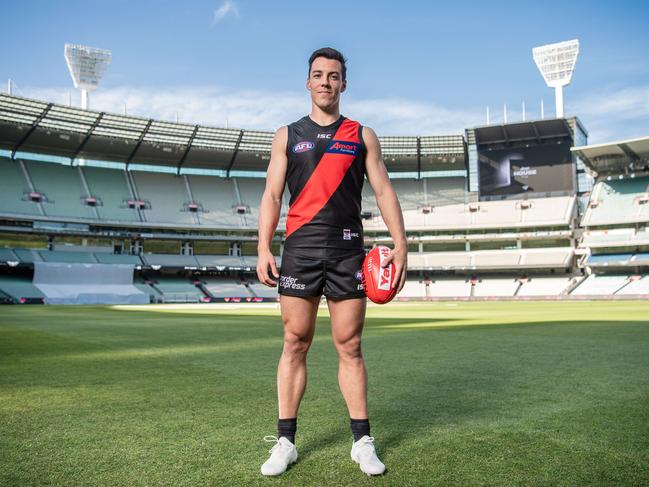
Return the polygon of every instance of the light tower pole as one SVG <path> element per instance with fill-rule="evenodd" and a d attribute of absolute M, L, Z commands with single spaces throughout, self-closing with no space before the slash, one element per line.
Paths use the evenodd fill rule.
<path fill-rule="evenodd" d="M 563 91 L 563 87 L 569 85 L 573 73 L 579 51 L 579 43 L 578 39 L 565 41 L 533 48 L 533 58 L 545 81 L 548 86 L 555 88 L 556 114 L 556 118 L 563 118 L 564 114 Z"/>
<path fill-rule="evenodd" d="M 97 88 L 99 83 L 112 59 L 112 55 L 111 51 L 74 44 L 65 44 L 64 53 L 67 65 L 69 69 L 75 88 L 81 89 L 81 105 L 83 109 L 88 109 L 88 101 L 89 92 Z"/>

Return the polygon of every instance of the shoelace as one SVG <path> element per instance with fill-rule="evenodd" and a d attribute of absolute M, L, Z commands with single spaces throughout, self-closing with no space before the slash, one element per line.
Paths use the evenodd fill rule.
<path fill-rule="evenodd" d="M 275 444 L 269 451 L 269 453 L 273 453 L 274 450 L 278 448 L 280 444 L 279 442 L 279 438 L 273 435 L 267 435 L 262 439 L 266 442 L 274 442 Z"/>
<path fill-rule="evenodd" d="M 367 437 L 359 447 L 359 456 L 363 455 L 363 457 L 367 458 L 368 454 L 370 457 L 374 452 L 375 454 L 374 441 L 374 437 Z"/>

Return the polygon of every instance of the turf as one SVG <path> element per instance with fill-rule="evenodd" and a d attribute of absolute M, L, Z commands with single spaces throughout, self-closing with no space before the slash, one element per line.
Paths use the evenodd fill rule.
<path fill-rule="evenodd" d="M 336 383 L 337 362 L 323 309 L 309 360 L 309 384 L 300 415 L 297 442 L 301 459 L 279 479 L 264 479 L 258 471 L 271 445 L 260 441 L 265 434 L 274 434 L 276 415 L 274 373 L 281 346 L 281 326 L 277 310 L 144 308 L 4 306 L 0 314 L 0 485 L 104 485 L 109 486 L 188 485 L 645 485 L 649 484 L 649 303 L 641 302 L 462 303 L 396 304 L 369 308 L 363 349 L 370 373 L 370 417 L 379 452 L 389 470 L 382 478 L 365 477 L 349 457 L 351 442 L 347 416 Z"/>

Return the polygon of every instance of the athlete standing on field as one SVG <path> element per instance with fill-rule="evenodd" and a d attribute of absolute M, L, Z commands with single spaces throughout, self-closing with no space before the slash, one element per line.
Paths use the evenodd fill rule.
<path fill-rule="evenodd" d="M 260 467 L 263 475 L 279 475 L 298 458 L 295 440 L 298 410 L 307 382 L 306 355 L 313 338 L 319 302 L 322 294 L 326 296 L 331 319 L 332 335 L 339 358 L 339 385 L 348 409 L 354 440 L 350 456 L 366 474 L 383 474 L 385 466 L 377 457 L 370 432 L 367 407 L 367 374 L 361 350 L 361 336 L 365 317 L 366 299 L 360 279 L 360 270 L 364 259 L 363 230 L 360 216 L 362 185 L 366 176 L 376 196 L 377 203 L 394 243 L 394 248 L 384 265 L 394 261 L 396 268 L 395 287 L 402 288 L 406 278 L 407 249 L 402 212 L 382 159 L 379 141 L 374 131 L 342 116 L 339 109 L 340 94 L 346 89 L 346 62 L 341 53 L 330 48 L 316 50 L 310 57 L 307 84 L 312 102 L 311 114 L 277 131 L 273 141 L 265 188 L 260 207 L 257 275 L 260 281 L 269 286 L 279 285 L 281 314 L 284 325 L 284 343 L 277 374 L 279 413 L 277 438 L 268 436 L 268 441 L 275 441 L 270 458 Z M 286 225 L 287 229 L 280 275 L 270 248 L 280 214 L 282 195 L 286 183 L 291 195 Z"/>

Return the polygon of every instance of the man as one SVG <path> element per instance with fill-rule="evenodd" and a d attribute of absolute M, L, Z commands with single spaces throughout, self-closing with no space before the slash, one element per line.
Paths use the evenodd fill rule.
<path fill-rule="evenodd" d="M 407 249 L 402 212 L 383 163 L 378 139 L 373 130 L 341 116 L 339 107 L 340 95 L 346 88 L 346 65 L 342 53 L 330 48 L 315 50 L 310 59 L 306 87 L 310 91 L 312 104 L 311 114 L 292 124 L 278 129 L 273 140 L 265 190 L 260 205 L 257 273 L 260 282 L 275 287 L 279 278 L 280 309 L 284 326 L 284 343 L 277 374 L 279 413 L 277 437 L 266 437 L 267 441 L 275 441 L 270 458 L 260 467 L 263 475 L 279 475 L 298 458 L 295 440 L 298 409 L 305 390 L 307 377 L 306 356 L 314 334 L 316 317 L 321 295 L 325 294 L 330 314 L 333 340 L 339 357 L 339 385 L 348 409 L 354 440 L 350 456 L 368 476 L 382 474 L 386 467 L 377 457 L 370 432 L 367 408 L 367 374 L 361 350 L 361 336 L 365 317 L 366 299 L 360 279 L 360 271 L 364 257 L 361 211 L 361 193 L 365 174 L 375 194 L 378 206 L 393 239 L 394 247 L 384 265 L 394 261 L 396 269 L 395 288 L 402 289 L 406 275 Z M 270 246 L 280 216 L 281 200 L 286 183 L 291 195 L 286 225 L 287 229 L 280 276 Z"/>

